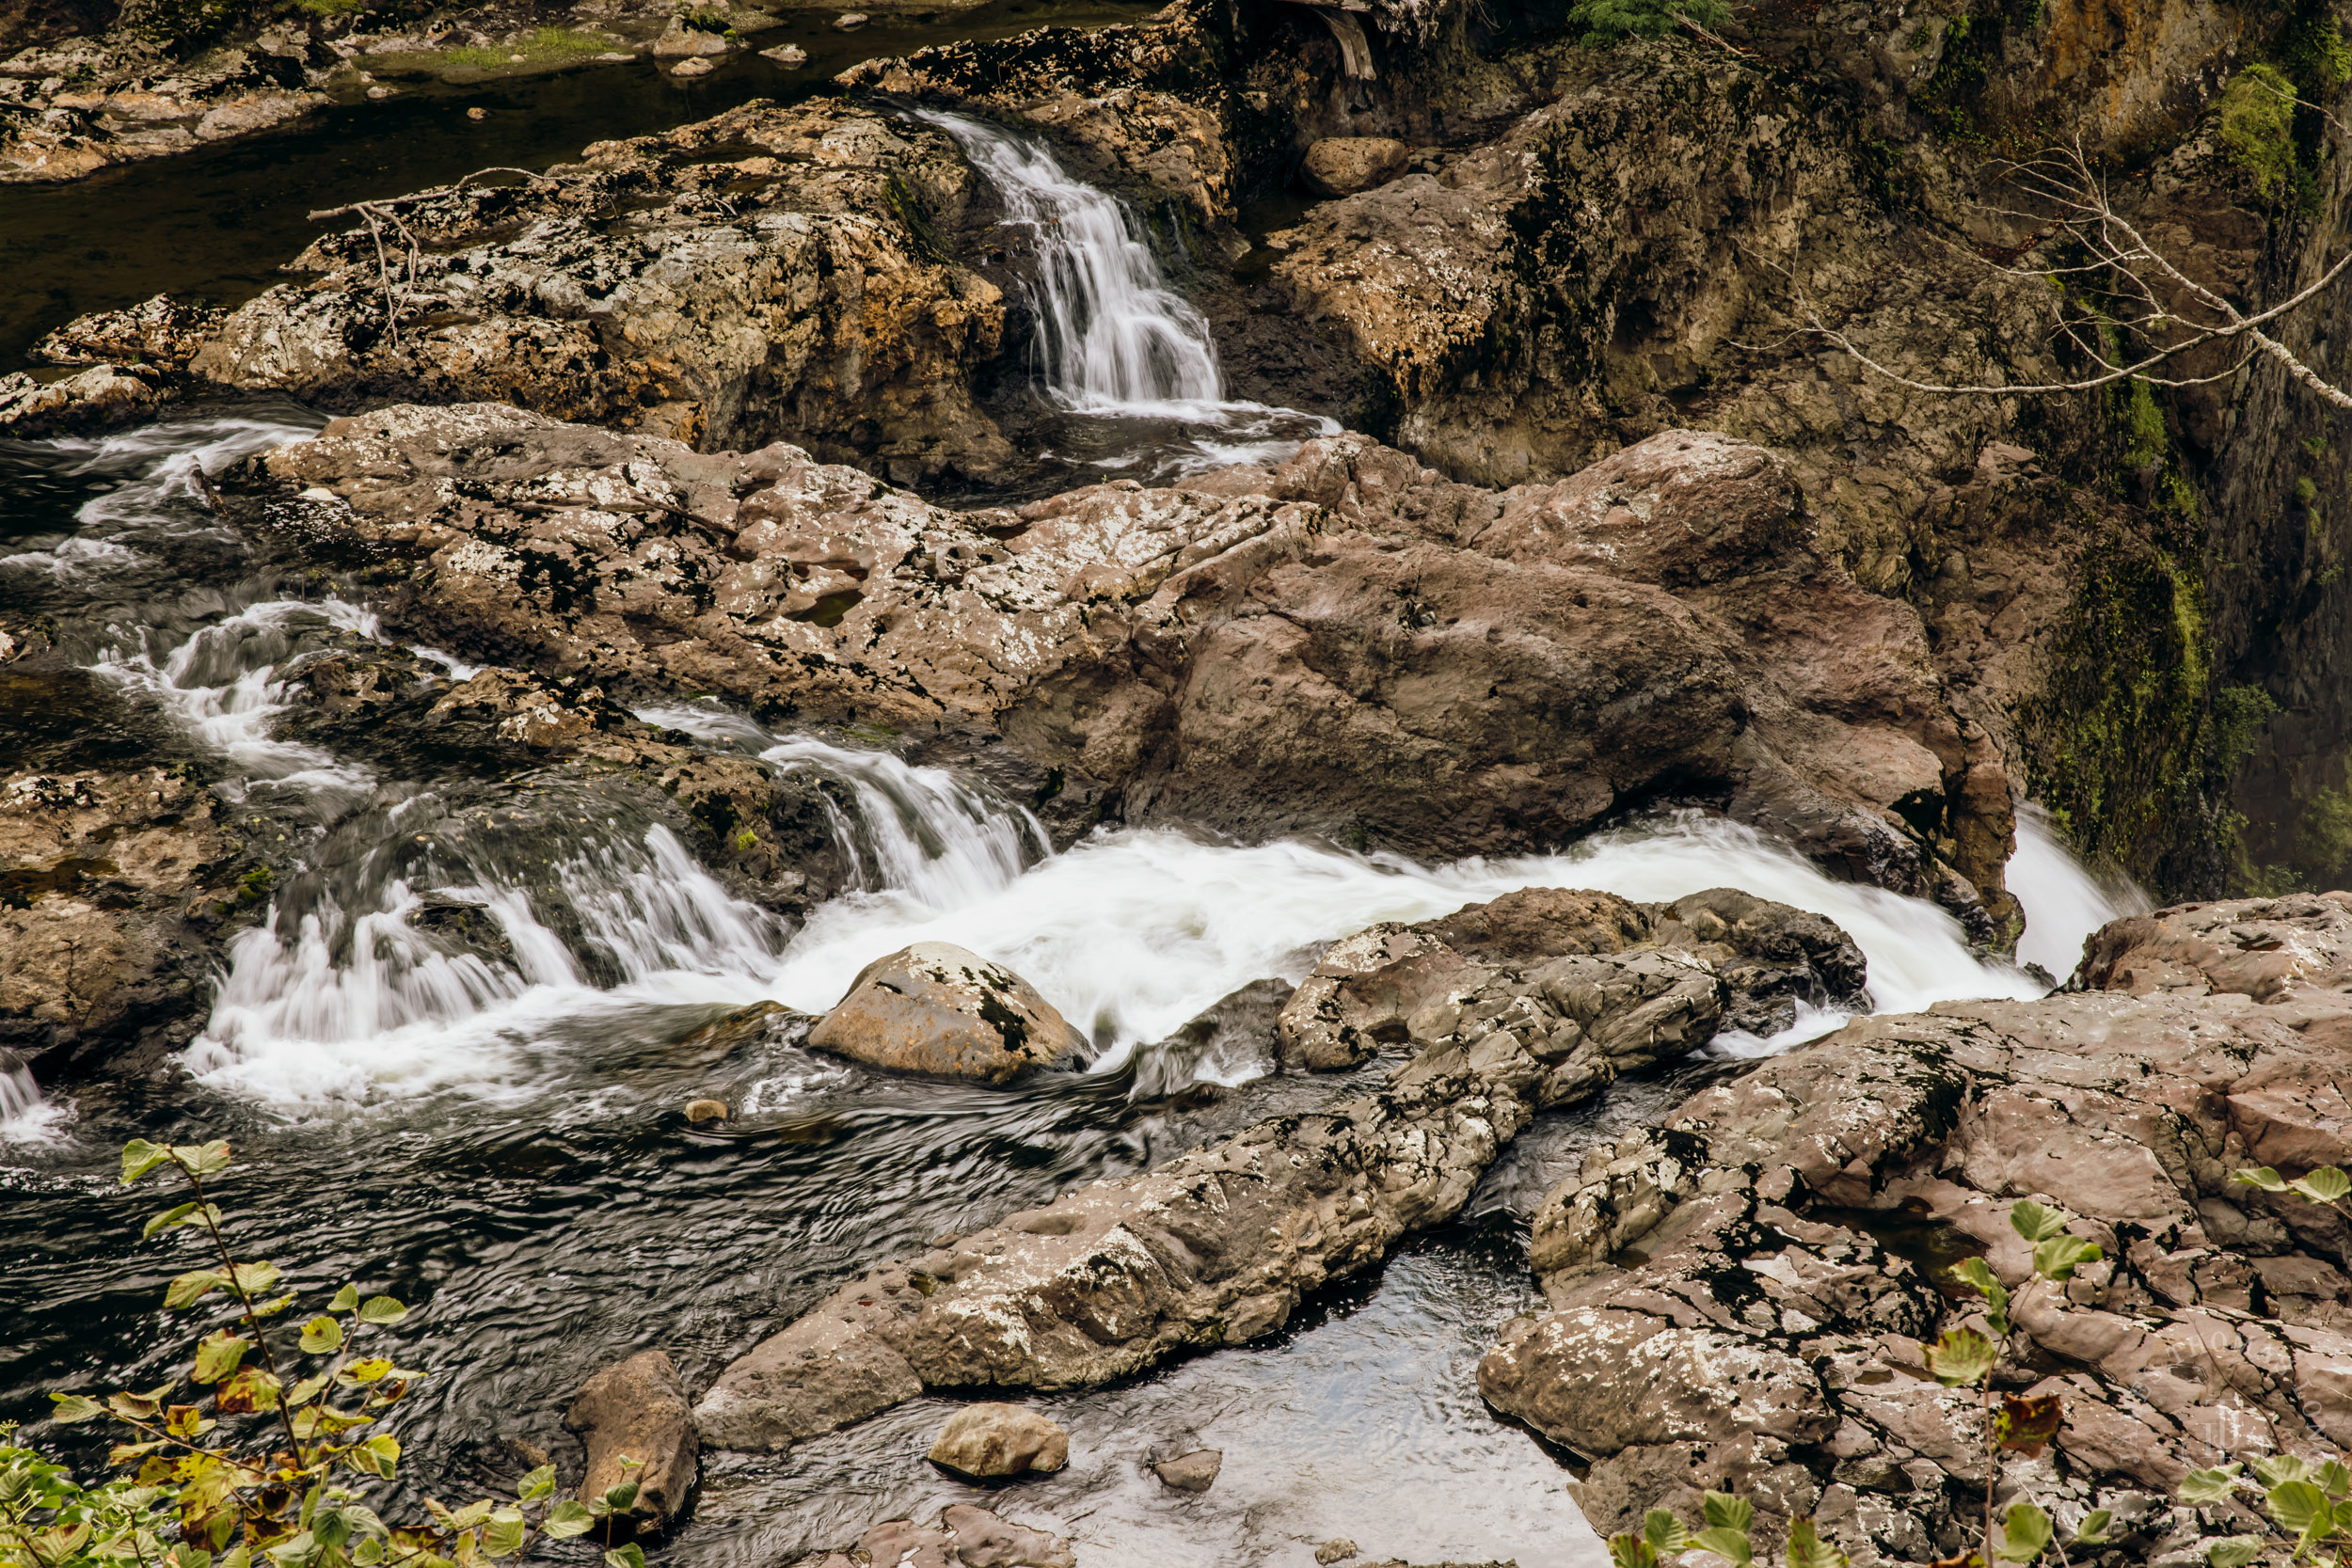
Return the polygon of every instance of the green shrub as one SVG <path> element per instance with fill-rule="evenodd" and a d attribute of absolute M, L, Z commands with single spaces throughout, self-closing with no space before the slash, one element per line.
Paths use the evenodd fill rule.
<path fill-rule="evenodd" d="M 89 1484 L 0 1427 L 0 1568 L 485 1568 L 488 1560 L 519 1559 L 543 1541 L 579 1536 L 633 1506 L 638 1486 L 627 1481 L 589 1503 L 556 1498 L 553 1465 L 532 1471 L 512 1499 L 479 1499 L 455 1510 L 426 1497 L 424 1519 L 389 1526 L 375 1510 L 388 1499 L 403 1449 L 384 1424 L 423 1372 L 402 1368 L 372 1341 L 408 1315 L 402 1302 L 346 1284 L 297 1327 L 269 1327 L 296 1304 L 296 1292 L 272 1294 L 282 1279 L 275 1263 L 234 1258 L 210 1181 L 230 1168 L 230 1145 L 160 1146 L 136 1138 L 123 1148 L 121 1182 L 133 1185 L 160 1168 L 177 1172 L 191 1196 L 146 1222 L 144 1241 L 187 1228 L 199 1233 L 205 1264 L 179 1275 L 165 1291 L 164 1311 L 212 1315 L 187 1367 L 151 1388 L 105 1397 L 53 1392 L 54 1420 L 65 1424 L 108 1419 L 123 1431 L 107 1462 L 126 1475 Z M 645 1568 L 642 1550 L 633 1544 L 605 1554 L 606 1568 Z"/>
<path fill-rule="evenodd" d="M 1675 29 L 1684 18 L 1709 29 L 1724 26 L 1731 15 L 1722 0 L 1578 0 L 1568 12 L 1568 24 L 1586 29 L 1580 41 L 1586 47 L 1597 47 L 1632 36 L 1656 39 Z"/>

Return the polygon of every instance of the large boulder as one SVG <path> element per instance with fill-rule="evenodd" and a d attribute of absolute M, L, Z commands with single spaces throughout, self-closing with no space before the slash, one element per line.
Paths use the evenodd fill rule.
<path fill-rule="evenodd" d="M 1655 924 L 1641 909 L 1599 894 L 1552 895 L 1550 907 L 1581 912 L 1546 940 L 1526 910 L 1469 926 L 1515 933 L 1504 945 L 1526 956 L 1470 965 L 1442 998 L 1421 1006 L 1406 1023 L 1412 1056 L 1374 1091 L 1344 1098 L 1313 1114 L 1275 1117 L 1144 1175 L 1099 1181 L 850 1283 L 727 1368 L 696 1407 L 705 1439 L 724 1447 L 770 1451 L 850 1423 L 930 1390 L 1073 1388 L 1129 1376 L 1186 1349 L 1244 1343 L 1280 1328 L 1309 1291 L 1377 1263 L 1406 1235 L 1456 1214 L 1502 1148 L 1543 1108 L 1586 1101 L 1622 1072 L 1688 1054 L 1744 1002 L 1703 958 L 1654 942 Z"/>
<path fill-rule="evenodd" d="M 1408 146 L 1391 137 L 1322 137 L 1310 146 L 1300 165 L 1300 179 L 1311 191 L 1326 197 L 1343 197 L 1382 185 L 1404 172 L 1412 153 Z"/>
<path fill-rule="evenodd" d="M 842 1000 L 812 1027 L 806 1043 L 814 1049 L 845 1055 L 888 1070 L 962 1078 L 1000 1085 L 1036 1068 L 1051 1066 L 1085 1050 L 1087 1041 L 1033 987 L 1014 973 L 957 945 L 922 942 L 875 960 L 859 973 Z"/>
<path fill-rule="evenodd" d="M 1252 838 L 1317 832 L 1433 857 L 1555 845 L 1662 792 L 1706 800 L 1792 840 L 1848 876 L 1941 898 L 1991 939 L 2015 915 L 1999 879 L 2013 828 L 2009 783 L 1987 733 L 1957 715 L 1915 609 L 1859 588 L 1816 547 L 1808 513 L 1772 454 L 1720 436 L 1681 431 L 1645 441 L 1561 483 L 1498 493 L 1454 483 L 1361 436 L 1314 441 L 1277 469 L 1236 468 L 1163 491 L 1108 483 L 1013 510 L 951 513 L 779 445 L 737 456 L 561 424 L 505 406 L 479 404 L 358 415 L 268 458 L 270 477 L 341 501 L 310 527 L 412 562 L 389 609 L 437 645 L 599 678 L 720 692 L 753 707 L 1003 742 L 1032 767 L 1036 798 L 1073 830 L 1115 810 L 1130 820 L 1200 821 Z"/>
<path fill-rule="evenodd" d="M 632 1480 L 640 1488 L 629 1514 L 633 1521 L 658 1528 L 683 1510 L 696 1480 L 699 1442 L 690 1404 L 674 1363 L 664 1351 L 644 1351 L 593 1375 L 582 1386 L 564 1418 L 566 1427 L 580 1434 L 586 1447 L 586 1468 L 578 1493 L 583 1500 L 599 1498 L 612 1487 Z"/>
<path fill-rule="evenodd" d="M 2014 1293 L 2016 1392 L 2059 1396 L 2066 1419 L 2031 1484 L 2064 1523 L 2106 1507 L 2130 1560 L 2173 1560 L 2209 1533 L 2251 1525 L 2226 1506 L 2209 1523 L 2170 1499 L 2182 1473 L 2239 1452 L 2229 1433 L 2260 1431 L 2263 1450 L 2332 1452 L 2352 1438 L 2352 1230 L 2335 1209 L 2268 1196 L 2232 1180 L 2233 1171 L 2268 1161 L 2288 1174 L 2352 1159 L 2352 1123 L 2338 1086 L 2352 1070 L 2352 1010 L 2341 987 L 2352 956 L 2352 895 L 2197 905 L 2117 923 L 2093 937 L 2085 990 L 2032 1002 L 1944 1003 L 1923 1016 L 1872 1018 L 1696 1096 L 1659 1125 L 1594 1149 L 1538 1212 L 1530 1253 L 1552 1309 L 1508 1323 L 1478 1371 L 1486 1400 L 1590 1463 L 1578 1499 L 1597 1530 L 1630 1529 L 1655 1505 L 1696 1514 L 1698 1481 L 1751 1494 L 1772 1531 L 1808 1513 L 1860 1560 L 1947 1558 L 1969 1545 L 1987 1480 L 1972 1408 L 1926 1377 L 1919 1344 L 1972 1318 L 1972 1296 L 1949 1294 L 1938 1262 L 1977 1254 Z M 2059 1291 L 2033 1284 L 2030 1252 L 2008 1224 L 2010 1204 L 2026 1196 L 2061 1208 L 2106 1254 Z"/>

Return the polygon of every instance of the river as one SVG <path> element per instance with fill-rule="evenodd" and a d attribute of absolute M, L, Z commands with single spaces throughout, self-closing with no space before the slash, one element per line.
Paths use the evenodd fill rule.
<path fill-rule="evenodd" d="M 668 1348 L 691 1387 L 855 1272 L 1099 1177 L 1132 1172 L 1273 1112 L 1316 1105 L 1386 1069 L 1335 1080 L 1278 1073 L 1262 1041 L 1192 1046 L 1170 1039 L 1201 1008 L 1259 976 L 1301 977 L 1321 944 L 1379 919 L 1418 920 L 1528 885 L 1588 886 L 1656 900 L 1726 883 L 1830 915 L 1867 953 L 1874 1007 L 1913 1010 L 1943 998 L 2039 994 L 2025 972 L 1970 952 L 1952 918 L 1926 903 L 1834 880 L 1783 847 L 1712 816 L 1669 814 L 1549 854 L 1426 865 L 1311 843 L 1243 844 L 1168 828 L 1104 830 L 1057 853 L 1026 812 L 977 781 L 818 734 L 770 730 L 713 704 L 663 703 L 641 715 L 720 750 L 828 777 L 856 882 L 796 927 L 726 891 L 667 829 L 612 798 L 453 770 L 388 744 L 328 748 L 305 735 L 289 669 L 321 649 L 397 641 L 355 584 L 278 570 L 205 506 L 194 476 L 315 430 L 320 416 L 285 403 L 188 408 L 167 423 L 98 439 L 0 444 L 0 605 L 52 617 L 80 673 L 0 709 L 0 748 L 44 770 L 181 759 L 289 836 L 268 918 L 232 942 L 202 1032 L 164 1078 L 43 1093 L 22 1075 L 0 1076 L 1 1419 L 36 1417 L 48 1388 L 144 1384 L 172 1353 L 152 1310 L 183 1251 L 134 1240 L 152 1197 L 120 1195 L 108 1173 L 122 1138 L 229 1136 L 246 1164 L 223 1195 L 236 1232 L 310 1290 L 352 1276 L 414 1303 L 397 1355 L 436 1373 L 401 1422 L 411 1471 L 442 1497 L 509 1480 L 568 1443 L 558 1418 L 584 1375 L 641 1347 Z M 1817 1012 L 1781 1037 L 1725 1037 L 1703 1058 L 1616 1086 L 1602 1106 L 1542 1120 L 1489 1173 L 1463 1216 L 1312 1306 L 1263 1344 L 1193 1358 L 1114 1389 L 1035 1400 L 1073 1434 L 1070 1469 L 998 1496 L 1005 1513 L 1076 1535 L 1088 1563 L 1291 1562 L 1335 1535 L 1384 1555 L 1587 1565 L 1601 1550 L 1565 1493 L 1561 1457 L 1485 1410 L 1470 1372 L 1501 1320 L 1539 1305 L 1523 1259 L 1527 1215 L 1588 1147 L 1670 1106 L 1698 1082 L 1836 1025 Z M 1180 468 L 1295 446 L 1314 421 L 1223 399 L 1213 343 L 1113 205 L 1000 131 L 950 124 L 1008 195 L 1007 213 L 1067 249 L 1041 276 L 1040 383 L 1076 417 L 1173 423 L 1152 462 Z M 893 1078 L 804 1052 L 789 1028 L 722 1053 L 681 1046 L 698 1026 L 755 1000 L 822 1011 L 871 958 L 920 938 L 960 942 L 1025 974 L 1092 1039 L 1089 1066 L 998 1089 Z M 929 1398 L 776 1456 L 707 1455 L 703 1491 L 667 1561 L 763 1568 L 967 1494 L 921 1460 L 948 1403 Z M 2052 968 L 2130 896 L 2083 873 L 2036 816 L 2015 869 L 2035 954 Z M 512 956 L 454 948 L 405 918 L 429 894 L 487 907 Z M 1216 1488 L 1197 1497 L 1161 1488 L 1145 1462 L 1204 1444 L 1226 1454 Z M 708 1095 L 738 1109 L 721 1132 L 689 1126 L 680 1108 Z"/>

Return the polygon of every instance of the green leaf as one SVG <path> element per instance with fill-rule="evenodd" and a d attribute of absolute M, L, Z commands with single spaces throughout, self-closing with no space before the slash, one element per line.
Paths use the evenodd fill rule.
<path fill-rule="evenodd" d="M 2270 1488 L 2265 1495 L 2270 1514 L 2281 1528 L 2309 1540 L 2324 1535 L 2333 1527 L 2333 1512 L 2326 1494 L 2317 1486 L 2303 1481 L 2291 1481 Z"/>
<path fill-rule="evenodd" d="M 496 1510 L 489 1516 L 484 1528 L 484 1552 L 493 1558 L 501 1558 L 513 1555 L 520 1549 L 526 1529 L 525 1518 L 519 1508 L 508 1507 Z"/>
<path fill-rule="evenodd" d="M 232 1278 L 236 1288 L 248 1296 L 261 1295 L 279 1281 L 280 1272 L 273 1262 L 264 1261 L 233 1264 Z"/>
<path fill-rule="evenodd" d="M 644 1556 L 641 1547 L 632 1543 L 604 1553 L 605 1568 L 646 1568 Z"/>
<path fill-rule="evenodd" d="M 2100 1509 L 2087 1512 L 2074 1534 L 2075 1544 L 2093 1545 L 2106 1544 L 2106 1531 L 2112 1521 L 2112 1513 L 2110 1510 Z"/>
<path fill-rule="evenodd" d="M 453 1512 L 449 1528 L 453 1531 L 460 1531 L 473 1528 L 487 1519 L 495 1505 L 490 1499 L 479 1499 Z"/>
<path fill-rule="evenodd" d="M 1753 1527 L 1754 1506 L 1745 1499 L 1732 1495 L 1714 1491 L 1708 1491 L 1703 1494 L 1703 1514 L 1708 1527 L 1731 1529 L 1745 1533 Z"/>
<path fill-rule="evenodd" d="M 2212 1542 L 2207 1550 L 2207 1559 L 2213 1568 L 2243 1568 L 2256 1560 L 2262 1553 L 2263 1544 L 2259 1538 L 2251 1536 L 2237 1536 Z"/>
<path fill-rule="evenodd" d="M 359 1297 L 356 1285 L 347 1282 L 330 1301 L 327 1310 L 338 1313 L 353 1311 L 358 1306 Z"/>
<path fill-rule="evenodd" d="M 227 1169 L 231 1162 L 230 1148 L 227 1140 L 209 1140 L 197 1148 L 177 1148 L 172 1152 L 190 1167 L 199 1178 L 215 1175 Z"/>
<path fill-rule="evenodd" d="M 314 1377 L 299 1380 L 285 1396 L 285 1403 L 290 1409 L 301 1407 L 315 1400 L 327 1386 L 329 1379 L 325 1373 Z"/>
<path fill-rule="evenodd" d="M 1653 1509 L 1645 1513 L 1642 1534 L 1650 1546 L 1661 1557 L 1674 1555 L 1688 1549 L 1689 1536 L 1679 1519 L 1671 1511 Z"/>
<path fill-rule="evenodd" d="M 251 1309 L 254 1316 L 259 1317 L 274 1316 L 291 1306 L 295 1299 L 293 1294 L 284 1294 L 264 1302 L 256 1303 Z"/>
<path fill-rule="evenodd" d="M 1608 1547 L 1612 1568 L 1659 1568 L 1659 1555 L 1649 1543 L 1641 1536 L 1627 1533 L 1609 1537 Z M 614 1554 L 607 1554 L 609 1562 Z"/>
<path fill-rule="evenodd" d="M 353 1522 L 341 1508 L 325 1506 L 315 1510 L 310 1522 L 310 1532 L 319 1544 L 330 1548 L 342 1546 L 354 1533 Z"/>
<path fill-rule="evenodd" d="M 2045 1512 L 2030 1502 L 2018 1502 L 2009 1509 L 2002 1525 L 2002 1539 L 1995 1553 L 2002 1560 L 2024 1563 L 2032 1562 L 2046 1550 L 2053 1537 L 2052 1520 Z"/>
<path fill-rule="evenodd" d="M 357 1386 L 381 1381 L 394 1370 L 392 1361 L 387 1358 L 365 1358 L 349 1364 L 342 1374 L 344 1381 Z"/>
<path fill-rule="evenodd" d="M 2352 1192 L 2352 1178 L 2337 1167 L 2323 1166 L 2288 1184 L 2290 1188 L 2314 1202 L 2332 1205 Z"/>
<path fill-rule="evenodd" d="M 2038 1275 L 2054 1282 L 2063 1282 L 2071 1278 L 2079 1265 L 2099 1260 L 2104 1257 L 2103 1247 L 2068 1234 L 2039 1243 L 2034 1249 L 2034 1266 Z"/>
<path fill-rule="evenodd" d="M 1993 1340 L 1969 1329 L 1947 1330 L 1935 1344 L 1924 1347 L 1927 1364 L 1931 1374 L 1948 1388 L 1981 1383 L 1993 1371 L 1997 1360 L 1997 1349 Z"/>
<path fill-rule="evenodd" d="M 595 1519 L 587 1508 L 575 1499 L 566 1498 L 554 1503 L 542 1524 L 543 1532 L 552 1539 L 567 1539 L 584 1533 L 594 1527 Z"/>
<path fill-rule="evenodd" d="M 1975 1289 L 1986 1299 L 1988 1318 L 1996 1334 L 2007 1335 L 2010 1326 L 2007 1311 L 2010 1298 L 2008 1291 L 1993 1274 L 1981 1258 L 1970 1258 L 1950 1269 L 1951 1276 Z"/>
<path fill-rule="evenodd" d="M 222 1555 L 215 1564 L 215 1568 L 250 1568 L 250 1549 L 240 1544 Z"/>
<path fill-rule="evenodd" d="M 640 1482 L 628 1480 L 607 1489 L 603 1496 L 603 1500 L 614 1513 L 628 1510 L 635 1504 L 640 1491 Z"/>
<path fill-rule="evenodd" d="M 361 1322 L 375 1324 L 390 1324 L 399 1323 L 408 1315 L 408 1308 L 397 1300 L 387 1295 L 379 1295 L 366 1300 L 358 1307 L 358 1315 Z"/>
<path fill-rule="evenodd" d="M 1742 1568 L 1753 1561 L 1753 1545 L 1747 1531 L 1724 1527 L 1711 1527 L 1697 1533 L 1692 1539 L 1696 1547 L 1712 1553 Z"/>
<path fill-rule="evenodd" d="M 2331 1460 L 2323 1463 L 2310 1478 L 2333 1498 L 2344 1497 L 2352 1494 L 2352 1471 L 2339 1462 Z"/>
<path fill-rule="evenodd" d="M 539 1466 L 526 1475 L 519 1483 L 517 1500 L 526 1505 L 542 1500 L 552 1494 L 556 1478 L 555 1465 L 549 1464 Z"/>
<path fill-rule="evenodd" d="M 300 1333 L 299 1345 L 303 1352 L 315 1354 L 332 1353 L 341 1347 L 343 1341 L 343 1328 L 335 1317 L 322 1314 L 304 1323 Z"/>
<path fill-rule="evenodd" d="M 54 1406 L 51 1418 L 64 1424 L 72 1424 L 92 1419 L 105 1413 L 105 1407 L 84 1395 L 54 1392 L 50 1394 Z"/>
<path fill-rule="evenodd" d="M 2299 1457 L 2292 1455 L 2276 1455 L 2254 1460 L 2252 1466 L 2253 1474 L 2262 1486 L 2266 1489 L 2309 1479 L 2307 1463 Z"/>
<path fill-rule="evenodd" d="M 167 1290 L 164 1305 L 166 1309 L 175 1309 L 192 1305 L 211 1291 L 221 1288 L 227 1283 L 225 1276 L 216 1270 L 196 1270 L 182 1275 L 173 1280 Z"/>
<path fill-rule="evenodd" d="M 217 1225 L 222 1217 L 216 1206 L 191 1200 L 153 1215 L 146 1223 L 142 1231 L 141 1241 L 151 1239 L 158 1232 L 175 1227 L 194 1220 L 203 1220 Z"/>
<path fill-rule="evenodd" d="M 368 1438 L 363 1446 L 376 1456 L 382 1466 L 377 1473 L 389 1479 L 393 1476 L 402 1453 L 402 1447 L 396 1438 L 389 1434 L 377 1434 Z"/>
<path fill-rule="evenodd" d="M 2282 1193 L 2287 1190 L 2287 1185 L 2275 1168 L 2265 1166 L 2236 1171 L 2231 1178 L 2233 1181 L 2274 1193 Z"/>
<path fill-rule="evenodd" d="M 2236 1489 L 2239 1465 L 2233 1463 L 2216 1468 L 2188 1471 L 2178 1487 L 2178 1497 L 2184 1503 L 2199 1506 L 2223 1501 L 2233 1496 Z"/>
<path fill-rule="evenodd" d="M 2066 1216 L 2061 1212 L 2029 1199 L 2022 1199 L 2013 1205 L 2010 1217 L 2012 1226 L 2018 1234 L 2030 1243 L 2037 1243 L 2065 1234 Z"/>
<path fill-rule="evenodd" d="M 223 1329 L 207 1336 L 199 1342 L 189 1377 L 200 1385 L 216 1383 L 235 1371 L 253 1341 Z"/>
<path fill-rule="evenodd" d="M 1849 1568 L 1850 1560 L 1847 1554 L 1819 1538 L 1811 1518 L 1800 1518 L 1792 1523 L 1786 1545 L 1785 1558 L 1788 1568 Z"/>
<path fill-rule="evenodd" d="M 140 1138 L 134 1138 L 123 1146 L 120 1182 L 124 1185 L 133 1184 L 169 1158 L 168 1149 Z"/>

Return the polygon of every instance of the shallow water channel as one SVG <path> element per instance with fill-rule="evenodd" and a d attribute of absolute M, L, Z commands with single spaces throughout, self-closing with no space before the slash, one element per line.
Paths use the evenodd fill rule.
<path fill-rule="evenodd" d="M 190 1243 L 134 1240 L 152 1199 L 114 1189 L 114 1149 L 125 1136 L 230 1137 L 246 1164 L 222 1196 L 244 1246 L 320 1291 L 350 1276 L 412 1302 L 396 1357 L 435 1373 L 399 1422 L 413 1478 L 449 1497 L 570 1451 L 559 1416 L 586 1374 L 644 1346 L 669 1349 L 691 1388 L 846 1277 L 1093 1179 L 1136 1171 L 1277 1111 L 1306 1109 L 1375 1081 L 1393 1062 L 1339 1079 L 1279 1073 L 1264 1039 L 1187 1040 L 1183 1023 L 1252 979 L 1302 976 L 1320 945 L 1380 919 L 1420 920 L 1526 885 L 1586 886 L 1653 900 L 1727 884 L 1830 914 L 1863 946 L 1878 1008 L 2041 990 L 2023 971 L 1972 955 L 1953 920 L 1928 904 L 1835 881 L 1774 843 L 1697 814 L 1659 817 L 1552 854 L 1426 866 L 1312 843 L 1239 844 L 1169 829 L 1105 831 L 1057 853 L 1026 812 L 976 781 L 823 735 L 772 732 L 715 705 L 672 703 L 641 715 L 708 747 L 824 776 L 854 883 L 797 926 L 742 899 L 695 864 L 673 831 L 617 795 L 463 768 L 386 740 L 326 746 L 306 733 L 289 673 L 312 654 L 398 641 L 354 585 L 280 572 L 204 504 L 194 473 L 310 434 L 320 417 L 287 403 L 185 410 L 166 424 L 96 439 L 0 444 L 0 607 L 52 617 L 77 673 L 36 689 L 0 677 L 0 761 L 47 770 L 186 760 L 231 809 L 280 833 L 268 918 L 230 943 L 203 1032 L 162 1080 L 8 1089 L 0 1120 L 0 1419 L 38 1418 L 49 1387 L 145 1386 L 178 1346 L 152 1311 Z M 1249 1347 L 1197 1356 L 1112 1389 L 1038 1400 L 1073 1433 L 1069 1470 L 995 1495 L 1001 1513 L 1076 1537 L 1088 1564 L 1300 1564 L 1333 1536 L 1380 1557 L 1584 1565 L 1603 1557 L 1566 1493 L 1565 1458 L 1484 1409 L 1471 1372 L 1502 1320 L 1540 1304 L 1524 1266 L 1525 1217 L 1586 1148 L 1671 1107 L 1699 1081 L 1839 1022 L 1812 1013 L 1784 1038 L 1722 1037 L 1704 1058 L 1615 1087 L 1600 1106 L 1540 1120 L 1490 1172 L 1466 1213 Z M 820 1012 L 868 960 L 928 937 L 961 942 L 1021 971 L 1093 1039 L 1089 1066 L 994 1089 L 891 1078 L 807 1053 L 788 1027 L 728 1047 L 687 1044 L 700 1025 L 760 999 Z M 921 1460 L 947 1403 L 932 1398 L 775 1456 L 707 1455 L 702 1493 L 667 1561 L 764 1568 L 968 1495 Z M 456 174 L 489 158 L 422 100 L 367 109 L 430 126 L 380 168 L 352 165 L 392 120 L 352 121 L 308 165 L 257 142 L 116 181 L 215 181 L 271 215 Z M 631 69 L 507 87 L 548 108 L 544 154 L 722 106 L 730 78 L 704 78 L 701 102 L 616 126 L 614 98 L 678 90 Z M 2034 818 L 2015 885 L 2053 965 L 2115 906 Z M 1231 404 L 1183 341 L 1130 332 L 1161 376 L 1103 397 L 1116 414 L 1183 399 L 1192 421 L 1247 444 L 1269 410 Z M 228 292 L 299 244 L 227 227 L 205 260 L 56 282 L 81 309 L 211 275 Z M 503 942 L 461 943 L 408 919 L 429 895 L 486 909 Z M 1198 1497 L 1163 1489 L 1146 1465 L 1202 1445 L 1225 1450 L 1216 1487 Z M 1141 271 L 1119 286 L 1163 325 L 1185 316 Z M 739 1111 L 720 1132 L 689 1126 L 680 1107 L 710 1095 Z M 82 233 L 96 198 L 66 191 L 47 222 Z M 1043 380 L 1081 413 L 1086 376 L 1065 368 Z M 1078 344 L 1101 303 L 1073 296 L 1064 315 Z M 201 229 L 215 211 L 198 196 L 174 210 Z M 877 26 L 863 53 L 910 48 Z"/>

